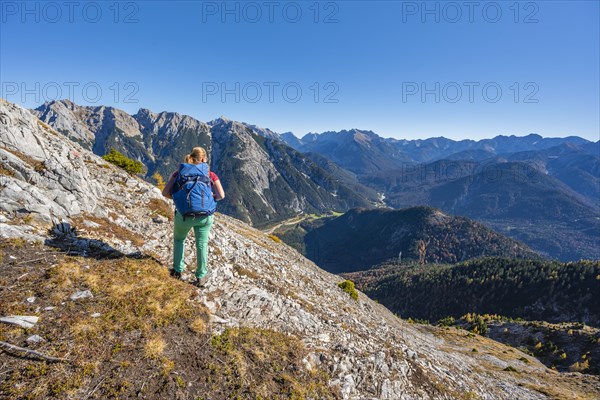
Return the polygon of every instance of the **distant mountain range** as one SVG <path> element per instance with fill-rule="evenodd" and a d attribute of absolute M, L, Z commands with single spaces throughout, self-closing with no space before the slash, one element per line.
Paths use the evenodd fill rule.
<path fill-rule="evenodd" d="M 540 257 L 525 245 L 495 232 L 479 223 L 467 218 L 450 216 L 430 207 L 415 207 L 400 210 L 382 209 L 369 210 L 354 209 L 338 217 L 323 218 L 315 221 L 309 221 L 292 226 L 281 227 L 274 233 L 296 248 L 322 268 L 334 273 L 366 270 L 375 265 L 391 259 L 420 260 L 427 262 L 452 263 L 483 256 L 500 256 L 535 259 Z M 423 252 L 421 257 L 419 246 Z"/>
<path fill-rule="evenodd" d="M 420 163 L 443 159 L 483 159 L 502 154 L 546 149 L 567 143 L 589 147 L 590 152 L 595 151 L 591 141 L 575 136 L 571 136 L 563 138 L 545 138 L 537 134 L 531 134 L 522 137 L 501 135 L 493 138 L 476 141 L 468 139 L 457 141 L 442 137 L 412 140 L 387 138 L 384 139 L 371 131 L 353 129 L 336 132 L 325 132 L 320 134 L 310 133 L 299 139 L 289 132 L 281 136 L 289 145 L 303 152 L 315 152 L 327 157 L 347 168 L 345 161 L 354 166 L 357 161 L 344 158 L 347 151 L 358 153 L 360 159 L 369 155 L 375 156 L 371 164 L 364 162 L 365 168 L 352 170 L 358 173 L 365 173 L 374 172 L 374 165 L 388 170 L 389 163 L 395 161 Z M 597 143 L 595 149 L 599 149 Z"/>
<path fill-rule="evenodd" d="M 520 152 L 507 155 L 506 158 L 511 161 L 524 162 L 543 173 L 556 178 L 576 192 L 589 199 L 592 204 L 599 205 L 600 193 L 600 160 L 598 152 L 594 155 L 593 148 L 596 143 L 577 145 L 569 143 L 565 143 L 560 145 L 543 150 Z"/>
<path fill-rule="evenodd" d="M 388 171 L 372 176 L 369 185 L 386 194 L 386 204 L 396 208 L 427 204 L 455 215 L 463 215 L 483 222 L 497 231 L 522 241 L 547 256 L 565 261 L 582 258 L 595 259 L 600 258 L 600 209 L 598 201 L 598 176 L 595 170 L 600 160 L 584 154 L 577 162 L 567 162 L 568 168 L 557 168 L 553 170 L 554 178 L 546 169 L 546 163 L 494 160 L 484 163 L 444 160 L 418 166 L 408 172 L 404 170 Z M 547 162 L 552 165 L 560 164 L 560 158 Z M 559 180 L 558 176 L 567 179 L 568 184 Z"/>
<path fill-rule="evenodd" d="M 533 134 L 522 137 L 502 136 L 478 141 L 468 140 L 456 141 L 444 138 L 417 140 L 382 139 L 372 132 L 352 130 L 307 135 L 299 139 L 287 134 L 281 137 L 300 151 L 317 153 L 353 170 L 362 183 L 383 194 L 387 205 L 396 208 L 429 205 L 455 215 L 464 215 L 482 222 L 502 233 L 522 241 L 547 256 L 565 261 L 583 258 L 599 259 L 600 253 L 600 145 L 578 137 L 546 138 Z M 348 158 L 342 158 L 343 154 L 353 154 Z"/>
<path fill-rule="evenodd" d="M 317 153 L 331 160 L 342 167 L 354 173 L 361 174 L 371 173 L 401 167 L 403 163 L 412 162 L 412 158 L 404 154 L 393 143 L 380 137 L 371 131 L 354 130 L 335 132 L 327 132 L 320 134 L 307 134 L 299 141 L 300 147 L 298 141 L 290 140 L 290 135 L 284 135 L 281 139 L 288 140 L 288 144 L 305 153 Z"/>

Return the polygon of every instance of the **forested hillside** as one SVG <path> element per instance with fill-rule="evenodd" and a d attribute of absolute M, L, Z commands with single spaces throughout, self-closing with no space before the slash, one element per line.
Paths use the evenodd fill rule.
<path fill-rule="evenodd" d="M 584 261 L 569 263 L 539 260 L 519 260 L 503 258 L 481 258 L 454 265 L 409 265 L 385 264 L 369 271 L 345 275 L 356 282 L 357 287 L 401 316 L 434 321 L 450 316 L 458 318 L 467 313 L 496 314 L 508 317 L 553 322 L 583 322 L 597 327 L 600 323 L 600 261 Z"/>
<path fill-rule="evenodd" d="M 384 209 L 367 210 L 363 209 L 354 209 L 338 217 L 302 222 L 292 227 L 283 227 L 274 233 L 283 240 L 296 248 L 324 269 L 334 273 L 364 270 L 390 259 L 400 257 L 425 263 L 452 263 L 483 256 L 501 256 L 521 258 L 536 258 L 540 256 L 521 243 L 497 233 L 483 225 L 468 218 L 452 216 L 430 207 L 415 207 L 400 210 Z"/>

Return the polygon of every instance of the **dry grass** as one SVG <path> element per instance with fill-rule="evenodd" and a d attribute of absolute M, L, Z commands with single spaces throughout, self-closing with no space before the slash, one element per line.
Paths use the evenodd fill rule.
<path fill-rule="evenodd" d="M 31 166 L 36 172 L 41 173 L 46 170 L 46 167 L 44 161 L 40 161 L 35 159 L 30 156 L 20 152 L 16 150 L 10 149 L 4 147 L 0 147 L 3 149 L 11 153 L 19 158 L 27 164 Z"/>
<path fill-rule="evenodd" d="M 13 177 L 15 176 L 14 172 L 10 169 L 7 168 L 5 163 L 0 163 L 0 175 L 8 176 Z"/>
<path fill-rule="evenodd" d="M 12 264 L 4 264 L 2 268 L 9 276 L 4 283 L 12 284 L 12 291 L 0 291 L 0 315 L 39 315 L 40 319 L 35 327 L 29 330 L 4 324 L 0 324 L 0 338 L 20 346 L 30 334 L 38 334 L 47 340 L 43 352 L 52 356 L 69 358 L 74 364 L 50 364 L 11 358 L 1 360 L 0 364 L 10 365 L 0 389 L 10 398 L 82 397 L 81 388 L 92 383 L 92 377 L 101 373 L 111 375 L 105 379 L 109 386 L 103 388 L 104 397 L 120 397 L 129 390 L 131 383 L 112 375 L 114 360 L 119 360 L 119 371 L 129 364 L 127 370 L 134 374 L 137 365 L 146 365 L 148 369 L 156 359 L 156 368 L 162 368 L 162 355 L 167 347 L 167 341 L 160 332 L 177 329 L 177 321 L 191 321 L 208 318 L 204 307 L 188 301 L 196 294 L 193 287 L 169 278 L 167 269 L 151 260 L 134 260 L 125 258 L 100 261 L 78 257 L 71 257 L 48 250 L 47 263 L 40 261 L 30 267 L 25 263 L 17 265 L 16 260 L 43 252 L 22 244 L 22 254 L 4 240 L 1 249 L 19 255 Z M 68 298 L 75 292 L 88 289 L 95 297 L 73 301 Z M 56 307 L 57 312 L 34 311 L 48 306 Z M 36 296 L 35 304 L 28 304 L 22 300 L 30 296 Z M 31 385 L 33 377 L 36 384 Z M 150 361 L 141 361 L 145 357 Z"/>
<path fill-rule="evenodd" d="M 145 355 L 149 358 L 156 359 L 163 354 L 166 344 L 164 340 L 161 336 L 157 335 L 147 341 L 144 347 L 144 351 Z"/>
<path fill-rule="evenodd" d="M 256 272 L 252 270 L 243 267 L 237 264 L 235 265 L 234 266 L 234 270 L 241 276 L 246 276 L 254 280 L 258 280 L 262 277 Z"/>
<path fill-rule="evenodd" d="M 87 215 L 80 216 L 73 219 L 73 224 L 77 229 L 79 231 L 83 231 L 88 233 L 92 233 L 101 238 L 113 237 L 123 241 L 129 241 L 136 246 L 142 246 L 145 242 L 144 237 L 123 227 L 103 218 L 101 218 L 85 214 Z M 96 227 L 91 227 L 84 224 L 84 221 L 90 221 L 100 225 Z M 116 213 L 114 217 L 118 217 Z"/>
<path fill-rule="evenodd" d="M 0 323 L 0 340 L 27 347 L 26 338 L 33 334 L 41 335 L 46 341 L 34 348 L 50 356 L 68 358 L 72 363 L 49 363 L 18 358 L 0 351 L 0 397 L 20 399 L 71 398 L 145 398 L 152 399 L 177 398 L 185 387 L 186 398 L 223 399 L 237 398 L 268 399 L 336 398 L 334 391 L 327 387 L 327 376 L 319 372 L 309 373 L 301 362 L 307 351 L 298 339 L 274 332 L 252 329 L 230 331 L 214 338 L 208 332 L 208 313 L 195 299 L 197 295 L 195 287 L 168 277 L 168 269 L 151 260 L 122 258 L 103 260 L 69 256 L 46 247 L 0 240 L 0 247 L 5 253 L 0 280 L 0 315 L 37 315 L 41 318 L 31 330 Z M 79 290 L 91 290 L 93 298 L 70 300 L 70 295 Z M 37 297 L 32 305 L 23 300 L 30 296 Z M 44 310 L 48 306 L 56 308 L 49 311 Z"/>
<path fill-rule="evenodd" d="M 218 357 L 231 362 L 213 364 L 208 366 L 212 375 L 219 375 L 224 376 L 232 394 L 231 398 L 236 398 L 279 399 L 305 399 L 309 398 L 328 399 L 337 398 L 337 391 L 327 386 L 328 376 L 321 372 L 309 372 L 303 366 L 301 360 L 307 353 L 301 341 L 294 337 L 272 331 L 257 329 L 241 328 L 226 330 L 223 334 L 212 337 L 210 344 Z M 221 398 L 215 394 L 211 398 Z"/>
<path fill-rule="evenodd" d="M 206 333 L 207 329 L 207 327 L 205 321 L 201 318 L 196 318 L 190 325 L 190 329 L 191 327 L 192 331 L 198 334 L 202 334 Z"/>
<path fill-rule="evenodd" d="M 574 391 L 572 386 L 567 384 L 568 385 L 563 386 L 564 382 L 559 377 L 555 377 L 554 385 L 548 385 L 526 384 L 524 386 L 529 389 L 534 390 L 546 396 L 551 399 L 572 400 L 598 400 L 597 393 L 590 392 L 586 392 L 586 384 Z"/>
<path fill-rule="evenodd" d="M 173 213 L 173 209 L 166 201 L 159 199 L 154 198 L 149 201 L 148 206 L 153 213 L 154 214 L 160 215 L 166 218 L 170 221 L 172 221 L 174 217 Z"/>
<path fill-rule="evenodd" d="M 28 243 L 25 239 L 21 238 L 11 238 L 9 239 L 2 239 L 0 242 L 0 250 L 5 249 L 18 249 L 22 248 L 28 244 Z"/>
<path fill-rule="evenodd" d="M 60 263 L 47 271 L 46 276 L 47 280 L 41 288 L 51 295 L 48 296 L 57 301 L 64 301 L 75 291 L 89 289 L 95 297 L 96 310 L 102 309 L 102 318 L 78 320 L 87 327 L 77 326 L 76 331 L 93 337 L 106 332 L 126 330 L 140 330 L 147 333 L 159 327 L 164 326 L 180 318 L 191 317 L 194 311 L 188 300 L 195 294 L 193 288 L 169 279 L 168 270 L 151 260 L 135 260 L 123 258 L 111 261 L 96 261 L 84 267 L 80 261 Z M 205 312 L 202 308 L 195 310 Z"/>
<path fill-rule="evenodd" d="M 121 214 L 126 214 L 126 209 L 123 204 L 123 203 L 114 199 L 106 199 L 105 202 L 107 206 Z M 107 165 L 111 165 L 113 164 L 109 164 Z"/>

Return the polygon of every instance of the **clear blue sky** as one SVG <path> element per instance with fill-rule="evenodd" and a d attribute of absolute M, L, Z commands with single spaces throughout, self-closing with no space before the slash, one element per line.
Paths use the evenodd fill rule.
<path fill-rule="evenodd" d="M 492 137 L 501 134 L 558 136 L 577 135 L 592 140 L 599 140 L 600 10 L 598 1 L 540 1 L 534 2 L 482 1 L 466 7 L 465 2 L 347 1 L 324 1 L 226 2 L 188 1 L 113 1 L 79 2 L 70 7 L 63 2 L 1 1 L 0 69 L 3 97 L 31 108 L 59 94 L 80 104 L 112 105 L 134 114 L 138 108 L 186 113 L 206 122 L 221 115 L 300 136 L 308 132 L 355 128 L 372 130 L 385 137 L 416 138 L 443 136 L 455 139 Z"/>

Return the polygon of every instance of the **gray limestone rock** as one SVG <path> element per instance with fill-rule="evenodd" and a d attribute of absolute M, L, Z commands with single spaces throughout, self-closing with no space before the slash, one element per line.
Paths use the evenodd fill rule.
<path fill-rule="evenodd" d="M 34 316 L 7 316 L 5 317 L 0 317 L 0 322 L 8 324 L 17 325 L 23 328 L 28 329 L 34 327 L 40 317 Z"/>
<path fill-rule="evenodd" d="M 37 335 L 31 335 L 25 340 L 29 343 L 32 343 L 37 344 L 45 341 L 41 336 Z"/>
<path fill-rule="evenodd" d="M 89 298 L 93 298 L 93 295 L 90 290 L 86 290 L 82 291 L 78 291 L 72 294 L 70 297 L 71 300 L 77 300 Z"/>

